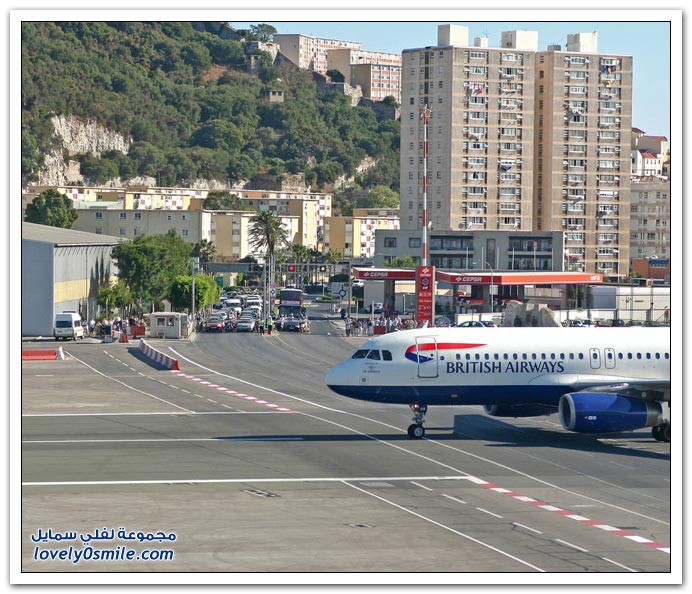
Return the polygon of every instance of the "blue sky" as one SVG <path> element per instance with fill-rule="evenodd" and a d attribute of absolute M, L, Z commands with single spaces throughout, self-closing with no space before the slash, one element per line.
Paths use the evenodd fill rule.
<path fill-rule="evenodd" d="M 404 20 L 383 22 L 369 21 L 283 21 L 267 20 L 272 11 L 264 11 L 263 20 L 247 21 L 229 21 L 235 28 L 247 28 L 252 24 L 265 23 L 273 25 L 279 33 L 295 33 L 361 42 L 364 49 L 397 53 L 404 49 L 437 45 L 437 24 L 453 23 L 468 26 L 470 41 L 479 36 L 488 36 L 490 47 L 499 47 L 501 32 L 518 29 L 539 31 L 539 50 L 545 50 L 549 44 L 559 44 L 565 47 L 568 34 L 596 31 L 598 35 L 598 52 L 633 56 L 634 71 L 633 80 L 633 126 L 644 130 L 647 134 L 665 136 L 674 144 L 681 147 L 681 138 L 671 138 L 671 23 L 661 17 L 669 17 L 668 13 L 647 12 L 648 21 L 625 22 L 634 15 L 640 16 L 641 12 L 622 11 L 616 14 L 621 19 L 614 22 L 565 20 L 557 21 L 460 21 L 446 20 L 408 22 Z M 392 17 L 396 18 L 403 13 L 391 12 Z M 673 105 L 673 110 L 680 109 L 681 105 Z M 554 19 L 554 15 L 543 12 L 548 16 Z M 613 10 L 607 13 L 612 18 Z M 283 17 L 289 11 L 282 11 Z M 369 15 L 373 13 L 355 13 Z"/>

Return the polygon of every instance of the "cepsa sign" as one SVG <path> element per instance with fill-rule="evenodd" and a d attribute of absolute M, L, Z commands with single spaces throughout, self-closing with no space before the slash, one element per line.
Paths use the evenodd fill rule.
<path fill-rule="evenodd" d="M 417 266 L 416 285 L 417 307 L 417 317 L 418 325 L 421 326 L 427 321 L 429 326 L 434 326 L 434 290 L 435 268 L 432 266 Z"/>

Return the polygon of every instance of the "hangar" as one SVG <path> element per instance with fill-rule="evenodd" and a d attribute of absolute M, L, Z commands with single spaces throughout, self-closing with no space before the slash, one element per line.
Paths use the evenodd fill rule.
<path fill-rule="evenodd" d="M 55 313 L 73 310 L 78 312 L 87 320 L 97 312 L 96 298 L 99 287 L 117 274 L 117 266 L 111 258 L 112 248 L 124 240 L 120 238 L 30 223 L 22 222 L 21 280 L 22 300 L 22 336 L 51 336 Z"/>

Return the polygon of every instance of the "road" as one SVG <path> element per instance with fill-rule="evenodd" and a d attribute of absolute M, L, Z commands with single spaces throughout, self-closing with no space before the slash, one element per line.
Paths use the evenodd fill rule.
<path fill-rule="evenodd" d="M 487 583 L 487 575 L 513 583 L 539 583 L 537 574 L 567 575 L 580 572 L 579 583 L 586 583 L 596 573 L 618 574 L 619 583 L 643 583 L 641 573 L 651 573 L 652 583 L 662 583 L 678 570 L 671 560 L 671 500 L 670 444 L 653 441 L 649 429 L 601 437 L 565 433 L 555 417 L 499 420 L 485 415 L 480 407 L 429 408 L 425 440 L 411 441 L 405 433 L 411 417 L 408 407 L 353 401 L 330 392 L 323 383 L 328 366 L 350 355 L 365 338 L 344 337 L 341 322 L 327 320 L 327 306 L 311 307 L 311 334 L 218 334 L 198 336 L 194 341 L 151 341 L 157 349 L 180 360 L 180 374 L 149 363 L 132 344 L 103 344 L 94 340 L 65 344 L 65 361 L 30 361 L 22 363 L 22 501 L 21 565 L 24 577 L 33 572 L 237 572 L 225 581 L 252 584 L 256 572 L 410 572 L 407 583 L 430 583 L 432 572 L 448 575 L 446 583 Z M 140 560 L 61 560 L 48 551 L 65 549 L 69 543 L 39 538 L 49 530 L 64 534 L 92 534 L 91 547 L 133 549 Z M 171 560 L 142 560 L 144 549 L 173 551 Z M 124 536 L 138 533 L 175 535 L 175 540 L 142 541 Z M 98 529 L 121 531 L 121 538 L 98 539 Z M 70 542 L 76 551 L 87 545 Z"/>

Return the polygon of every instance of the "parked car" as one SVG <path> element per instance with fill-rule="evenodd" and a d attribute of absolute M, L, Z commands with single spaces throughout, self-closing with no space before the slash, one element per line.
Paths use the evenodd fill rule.
<path fill-rule="evenodd" d="M 457 327 L 463 327 L 461 328 L 472 327 L 478 327 L 482 328 L 486 326 L 485 325 L 484 323 L 480 321 L 465 321 L 458 324 Z"/>
<path fill-rule="evenodd" d="M 493 321 L 489 320 L 481 320 L 481 324 L 486 327 L 496 327 L 496 325 Z"/>
<path fill-rule="evenodd" d="M 246 332 L 250 332 L 254 331 L 256 322 L 254 317 L 251 316 L 241 315 L 236 322 L 236 331 L 240 332 L 242 331 Z"/>
<path fill-rule="evenodd" d="M 219 316 L 211 316 L 205 320 L 204 325 L 205 332 L 223 332 L 225 328 L 224 325 L 224 319 Z"/>

